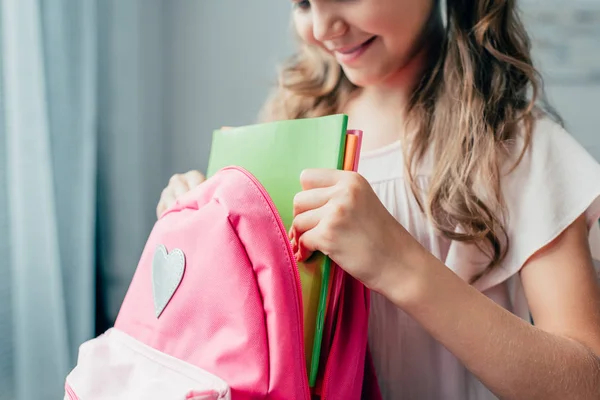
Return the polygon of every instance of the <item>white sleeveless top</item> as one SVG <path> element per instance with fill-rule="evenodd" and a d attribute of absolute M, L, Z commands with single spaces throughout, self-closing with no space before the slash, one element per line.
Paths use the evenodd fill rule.
<path fill-rule="evenodd" d="M 502 265 L 497 267 L 474 286 L 505 308 L 522 318 L 529 320 L 529 310 L 518 273 L 525 261 L 538 250 L 555 238 L 581 214 L 586 213 L 589 227 L 597 230 L 600 216 L 600 165 L 567 133 L 558 125 L 548 119 L 539 120 L 534 132 L 531 146 L 517 168 L 503 180 L 502 185 L 509 221 L 507 228 L 510 242 L 510 249 Z M 465 400 L 484 400 L 496 398 L 456 358 L 434 339 L 415 321 L 379 294 L 373 293 L 370 319 L 369 338 L 372 355 L 384 399 L 428 400 L 432 399 Z M 369 181 L 382 202 L 396 219 L 424 246 L 466 281 L 485 267 L 487 260 L 474 246 L 450 241 L 438 235 L 420 211 L 418 205 L 404 179 L 404 168 L 401 144 L 397 142 L 377 150 L 363 153 L 360 160 L 359 172 Z M 428 188 L 432 163 L 424 162 L 423 167 L 415 178 L 420 187 Z"/>

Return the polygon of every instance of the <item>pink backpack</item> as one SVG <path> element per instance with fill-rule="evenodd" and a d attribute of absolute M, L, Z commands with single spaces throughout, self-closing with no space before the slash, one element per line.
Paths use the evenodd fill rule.
<path fill-rule="evenodd" d="M 316 388 L 309 389 L 304 351 L 300 280 L 287 233 L 269 196 L 259 182 L 249 173 L 241 168 L 231 167 L 222 170 L 202 185 L 186 194 L 158 220 L 149 238 L 114 327 L 80 346 L 78 363 L 66 380 L 66 399 L 171 399 L 175 400 L 226 399 L 299 399 L 310 400 L 315 394 L 326 400 L 381 399 L 368 352 L 367 331 L 369 296 L 368 289 L 336 267 L 322 349 L 322 373 Z"/>

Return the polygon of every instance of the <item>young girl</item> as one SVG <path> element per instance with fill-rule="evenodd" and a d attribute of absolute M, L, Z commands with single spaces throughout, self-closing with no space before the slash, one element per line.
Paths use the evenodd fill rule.
<path fill-rule="evenodd" d="M 515 0 L 448 0 L 445 6 L 437 0 L 294 0 L 293 22 L 302 43 L 298 52 L 281 71 L 279 88 L 265 109 L 265 120 L 301 118 L 337 113 L 348 113 L 351 127 L 365 130 L 364 152 L 360 162 L 360 174 L 329 170 L 306 170 L 300 178 L 304 189 L 295 199 L 295 219 L 290 237 L 301 261 L 319 249 L 373 291 L 370 325 L 370 345 L 384 399 L 490 399 L 496 397 L 522 399 L 600 399 L 600 297 L 588 244 L 588 232 L 600 215 L 600 167 L 540 104 L 541 83 L 531 61 L 528 38 L 517 13 Z M 185 191 L 204 180 L 198 171 L 174 176 L 157 206 L 159 213 Z"/>

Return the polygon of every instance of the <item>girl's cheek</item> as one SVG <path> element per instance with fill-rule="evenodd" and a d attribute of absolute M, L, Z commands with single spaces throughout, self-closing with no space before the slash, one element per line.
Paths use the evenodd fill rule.
<path fill-rule="evenodd" d="M 309 16 L 302 15 L 300 16 L 294 16 L 294 24 L 296 32 L 300 39 L 304 42 L 310 44 L 319 44 L 317 40 L 314 38 L 313 31 L 312 23 Z"/>

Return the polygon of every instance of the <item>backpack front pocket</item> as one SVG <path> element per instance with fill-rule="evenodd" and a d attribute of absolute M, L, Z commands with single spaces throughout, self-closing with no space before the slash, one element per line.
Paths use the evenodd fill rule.
<path fill-rule="evenodd" d="M 231 400 L 229 385 L 218 377 L 202 369 L 163 353 L 138 341 L 113 327 L 102 335 L 81 345 L 77 367 L 67 377 L 65 388 L 65 400 L 133 399 L 198 400 Z"/>

